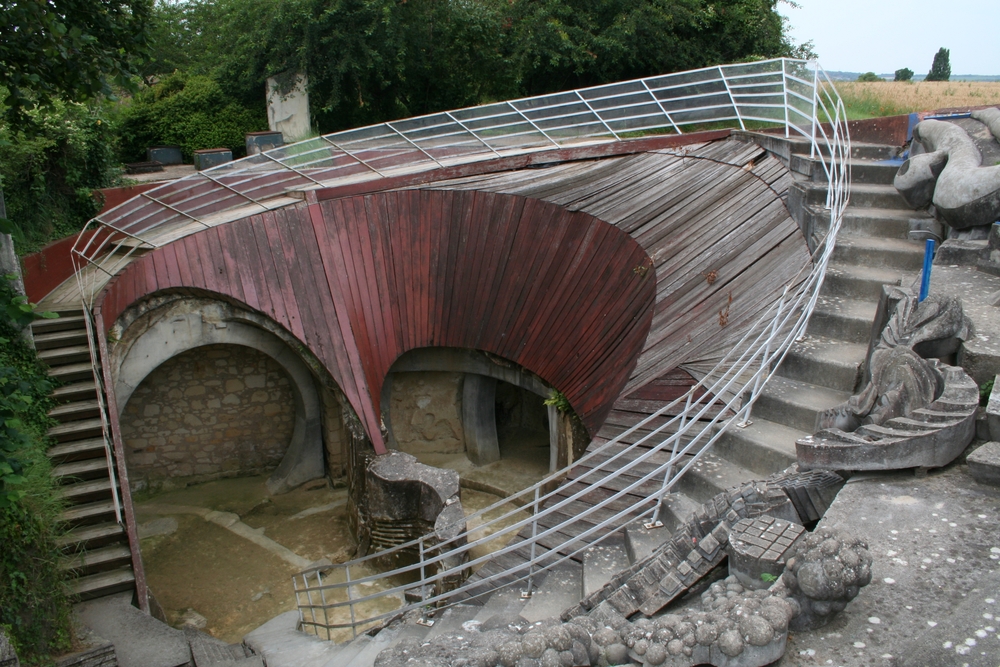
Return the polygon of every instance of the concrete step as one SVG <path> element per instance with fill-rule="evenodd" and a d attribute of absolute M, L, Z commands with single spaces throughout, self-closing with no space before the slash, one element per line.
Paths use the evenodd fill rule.
<path fill-rule="evenodd" d="M 248 656 L 245 647 L 241 644 L 228 644 L 205 633 L 191 629 L 185 629 L 184 632 L 191 650 L 192 661 L 193 667 L 263 667 L 263 662 L 260 656 L 252 655 Z"/>
<path fill-rule="evenodd" d="M 828 267 L 823 286 L 823 293 L 827 295 L 874 301 L 878 301 L 882 292 L 883 285 L 900 285 L 903 277 L 903 271 L 899 269 L 886 268 L 876 265 L 871 266 L 837 263 L 831 262 Z"/>
<path fill-rule="evenodd" d="M 380 652 L 390 647 L 400 633 L 400 627 L 385 628 L 363 645 L 353 658 L 347 659 L 343 656 L 337 657 L 336 667 L 372 667 Z"/>
<path fill-rule="evenodd" d="M 130 590 L 134 587 L 135 577 L 130 564 L 116 569 L 78 577 L 69 582 L 70 589 L 73 595 L 83 600 L 92 599 L 106 596 L 113 593 Z"/>
<path fill-rule="evenodd" d="M 853 392 L 857 386 L 860 376 L 860 368 L 867 353 L 867 343 L 854 343 L 814 334 L 807 334 L 803 340 L 795 343 L 776 372 L 781 376 L 794 380 L 818 385 L 841 391 Z"/>
<path fill-rule="evenodd" d="M 105 547 L 84 551 L 66 556 L 59 564 L 60 570 L 76 572 L 80 576 L 110 569 L 117 569 L 124 565 L 131 565 L 131 552 L 127 545 L 120 544 L 114 544 Z"/>
<path fill-rule="evenodd" d="M 106 456 L 59 464 L 53 467 L 50 474 L 61 484 L 66 484 L 78 480 L 92 480 L 96 478 L 108 478 L 108 472 Z"/>
<path fill-rule="evenodd" d="M 730 426 L 714 445 L 713 450 L 719 456 L 754 473 L 758 479 L 785 469 L 797 461 L 795 441 L 810 434 L 769 420 L 758 415 L 755 408 L 752 412 L 750 424 L 742 428 L 735 425 Z"/>
<path fill-rule="evenodd" d="M 606 540 L 600 544 L 587 549 L 583 554 L 583 570 L 582 575 L 583 597 L 587 597 L 605 586 L 613 576 L 630 565 L 629 557 L 623 539 L 613 542 Z"/>
<path fill-rule="evenodd" d="M 92 365 L 88 362 L 84 363 L 78 363 L 50 368 L 48 372 L 49 376 L 63 383 L 72 383 L 84 381 L 94 382 Z"/>
<path fill-rule="evenodd" d="M 113 522 L 83 526 L 71 530 L 56 538 L 56 545 L 66 551 L 74 551 L 80 549 L 92 549 L 126 539 L 126 535 L 122 526 Z"/>
<path fill-rule="evenodd" d="M 172 628 L 131 605 L 132 593 L 121 593 L 77 605 L 74 611 L 75 618 L 96 635 L 114 643 L 118 667 L 191 667 L 192 656 L 189 643 L 185 632 Z"/>
<path fill-rule="evenodd" d="M 907 239 L 843 236 L 838 238 L 833 254 L 832 260 L 840 263 L 898 269 L 905 271 L 918 271 L 923 267 L 924 243 Z"/>
<path fill-rule="evenodd" d="M 891 185 L 896 174 L 903 160 L 885 160 L 851 159 L 850 163 L 852 184 L 858 184 L 862 183 Z M 790 169 L 794 172 L 808 176 L 812 181 L 826 183 L 828 179 L 821 163 L 818 159 L 796 154 L 791 157 Z"/>
<path fill-rule="evenodd" d="M 298 611 L 289 611 L 279 615 L 246 635 L 243 641 L 255 654 L 260 655 L 266 667 L 322 667 L 328 665 L 332 667 L 345 665 L 372 639 L 364 634 L 349 644 L 337 645 L 299 631 L 298 626 L 299 619 Z"/>
<path fill-rule="evenodd" d="M 85 344 L 79 345 L 40 350 L 37 355 L 39 359 L 45 363 L 51 368 L 65 365 L 82 363 L 90 361 L 90 353 L 89 346 Z"/>
<path fill-rule="evenodd" d="M 89 380 L 76 382 L 58 387 L 52 392 L 52 397 L 59 403 L 70 402 L 95 398 L 97 389 L 92 376 Z"/>
<path fill-rule="evenodd" d="M 582 599 L 583 583 L 583 569 L 581 564 L 571 560 L 567 560 L 549 569 L 544 579 L 532 593 L 531 598 L 520 612 L 521 616 L 531 622 L 535 622 L 550 618 L 557 618 L 566 609 L 576 604 Z"/>
<path fill-rule="evenodd" d="M 849 392 L 836 390 L 779 376 L 773 376 L 753 407 L 753 415 L 809 433 L 815 432 L 815 422 L 817 413 L 846 401 L 850 396 Z"/>
<path fill-rule="evenodd" d="M 96 397 L 91 399 L 68 402 L 57 406 L 48 412 L 49 416 L 60 422 L 65 423 L 94 418 L 100 416 L 100 406 Z"/>
<path fill-rule="evenodd" d="M 699 504 L 707 502 L 720 492 L 755 477 L 752 471 L 727 460 L 713 451 L 703 454 L 700 458 L 678 482 L 674 487 L 677 491 L 686 495 L 692 500 Z"/>
<path fill-rule="evenodd" d="M 33 336 L 65 331 L 86 331 L 86 325 L 82 313 L 76 310 L 77 314 L 66 314 L 54 319 L 43 319 L 32 322 L 31 327 Z"/>
<path fill-rule="evenodd" d="M 529 600 L 521 597 L 521 593 L 526 587 L 526 580 L 495 591 L 484 600 L 482 606 L 472 620 L 480 624 L 498 615 L 519 615 Z"/>
<path fill-rule="evenodd" d="M 424 639 L 430 641 L 443 634 L 463 632 L 463 624 L 474 619 L 479 612 L 483 609 L 483 605 L 460 603 L 436 612 L 433 617 L 434 625 L 428 629 Z"/>
<path fill-rule="evenodd" d="M 74 505 L 62 511 L 59 516 L 62 522 L 76 526 L 101 522 L 115 521 L 115 507 L 113 499 L 108 499 L 87 503 Z"/>
<path fill-rule="evenodd" d="M 49 428 L 46 434 L 50 437 L 61 443 L 77 440 L 89 439 L 102 436 L 103 432 L 103 427 L 101 419 L 87 419 L 78 421 L 74 421 Z"/>
<path fill-rule="evenodd" d="M 62 443 L 50 447 L 45 453 L 54 464 L 100 457 L 103 459 L 106 455 L 103 437 L 99 437 Z"/>
<path fill-rule="evenodd" d="M 931 216 L 921 211 L 860 207 L 851 205 L 845 211 L 842 219 L 840 232 L 841 236 L 865 236 L 887 238 L 907 239 L 910 228 L 910 219 L 930 220 Z M 815 228 L 825 231 L 829 229 L 829 210 L 819 206 L 808 206 L 805 214 L 812 216 Z"/>
<path fill-rule="evenodd" d="M 71 346 L 87 345 L 86 329 L 75 329 L 45 333 L 34 333 L 34 326 L 33 328 L 33 338 L 36 350 L 40 351 Z"/>
<path fill-rule="evenodd" d="M 821 295 L 811 316 L 807 330 L 809 334 L 842 340 L 848 342 L 868 344 L 871 334 L 871 330 L 877 306 L 874 302 L 836 297 L 829 297 Z"/>
<path fill-rule="evenodd" d="M 899 192 L 892 185 L 876 184 L 852 184 L 850 195 L 849 205 L 856 207 L 891 209 L 909 211 L 913 211 Z M 827 186 L 818 184 L 799 181 L 793 187 L 805 188 L 803 202 L 808 205 L 825 205 L 827 200 Z"/>
<path fill-rule="evenodd" d="M 625 537 L 624 544 L 630 564 L 634 564 L 647 558 L 665 542 L 671 538 L 673 531 L 665 525 L 660 527 L 646 527 L 644 523 L 650 520 L 646 518 L 627 524 L 624 528 Z M 687 499 L 696 508 L 700 505 Z M 684 495 L 676 493 L 669 496 Z"/>
<path fill-rule="evenodd" d="M 65 485 L 59 488 L 58 492 L 65 501 L 76 504 L 95 501 L 107 497 L 111 496 L 112 488 L 110 479 L 106 477 L 99 479 L 79 482 Z"/>
<path fill-rule="evenodd" d="M 851 142 L 851 159 L 884 160 L 894 158 L 900 155 L 902 151 L 901 147 L 859 142 Z M 794 139 L 788 139 L 791 154 L 809 155 L 811 151 L 810 141 L 803 139 Z M 819 150 L 821 154 L 828 155 L 827 149 L 820 143 Z"/>

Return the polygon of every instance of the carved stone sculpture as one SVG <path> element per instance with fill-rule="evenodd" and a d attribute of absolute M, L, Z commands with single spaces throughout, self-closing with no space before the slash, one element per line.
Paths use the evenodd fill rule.
<path fill-rule="evenodd" d="M 901 166 L 893 182 L 909 204 L 916 209 L 924 208 L 933 203 L 938 216 L 955 229 L 960 230 L 992 224 L 1000 217 L 1000 165 L 982 166 L 983 156 L 973 140 L 964 129 L 951 122 L 929 119 L 916 124 L 913 133 L 913 150 L 926 149 L 924 153 L 914 154 Z M 972 111 L 971 117 L 987 126 L 995 138 L 1000 139 L 1000 108 Z"/>
<path fill-rule="evenodd" d="M 941 357 L 955 353 L 971 332 L 971 325 L 956 297 L 931 295 L 920 304 L 914 296 L 896 291 L 897 305 L 870 357 L 869 365 L 871 378 L 864 388 L 845 403 L 817 415 L 817 433 L 796 442 L 799 464 L 805 467 L 850 470 L 879 470 L 915 467 L 937 467 L 947 464 L 963 451 L 973 435 L 975 412 L 978 399 L 977 387 L 961 368 L 949 366 L 929 357 Z"/>

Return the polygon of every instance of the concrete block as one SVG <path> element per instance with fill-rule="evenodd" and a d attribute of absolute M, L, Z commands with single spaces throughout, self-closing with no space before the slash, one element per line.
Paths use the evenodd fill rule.
<path fill-rule="evenodd" d="M 226 148 L 215 148 L 211 149 L 202 149 L 194 151 L 194 163 L 196 170 L 201 171 L 232 161 L 233 157 L 231 150 Z"/>
<path fill-rule="evenodd" d="M 558 618 L 563 611 L 580 601 L 582 593 L 582 567 L 571 561 L 567 561 L 556 566 L 549 570 L 543 582 L 533 594 L 530 600 L 520 612 L 521 616 L 531 622 L 539 621 L 551 618 Z"/>
<path fill-rule="evenodd" d="M 644 518 L 640 520 L 629 524 L 625 528 L 625 545 L 629 560 L 634 563 L 644 560 L 650 556 L 664 543 L 670 539 L 672 535 L 670 531 L 664 527 L 647 529 L 643 526 Z"/>
<path fill-rule="evenodd" d="M 970 474 L 980 483 L 996 486 L 1000 486 L 1000 442 L 992 441 L 983 445 L 967 456 L 967 462 Z"/>
<path fill-rule="evenodd" d="M 584 553 L 583 562 L 583 596 L 586 597 L 604 587 L 614 575 L 628 567 L 630 563 L 624 545 L 609 544 L 592 547 Z"/>
<path fill-rule="evenodd" d="M 994 377 L 994 383 L 986 409 L 986 418 L 989 434 L 989 439 L 995 441 L 1000 441 L 1000 374 Z"/>

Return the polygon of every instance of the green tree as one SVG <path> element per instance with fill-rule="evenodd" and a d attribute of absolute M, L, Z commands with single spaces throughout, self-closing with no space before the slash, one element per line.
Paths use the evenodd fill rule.
<path fill-rule="evenodd" d="M 908 82 L 912 80 L 914 73 L 911 69 L 907 68 L 902 68 L 895 71 L 894 76 L 894 81 L 899 82 Z"/>
<path fill-rule="evenodd" d="M 0 88 L 6 93 L 0 100 L 5 120 L 14 126 L 29 123 L 26 111 L 36 105 L 46 106 L 56 99 L 64 98 L 81 101 L 102 95 L 111 96 L 113 85 L 127 86 L 136 68 L 136 59 L 143 56 L 147 41 L 145 27 L 152 0 L 3 0 L 0 15 Z"/>
<path fill-rule="evenodd" d="M 862 82 L 882 82 L 885 80 L 880 77 L 873 72 L 865 72 L 858 77 L 855 81 Z"/>
<path fill-rule="evenodd" d="M 950 50 L 942 47 L 938 51 L 934 57 L 931 69 L 925 79 L 927 81 L 948 81 L 951 75 L 950 58 Z"/>

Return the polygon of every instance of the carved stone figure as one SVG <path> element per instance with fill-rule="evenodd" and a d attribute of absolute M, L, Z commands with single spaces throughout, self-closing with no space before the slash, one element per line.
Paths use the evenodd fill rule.
<path fill-rule="evenodd" d="M 955 123 L 929 119 L 917 124 L 914 129 L 911 156 L 900 168 L 894 180 L 896 188 L 914 209 L 922 209 L 933 203 L 937 215 L 954 229 L 961 230 L 992 224 L 1000 218 L 1000 165 L 982 166 L 983 155 L 970 135 Z M 972 118 L 986 125 L 996 139 L 1000 141 L 1000 110 L 994 108 L 972 112 Z M 916 153 L 919 149 L 927 152 Z"/>

